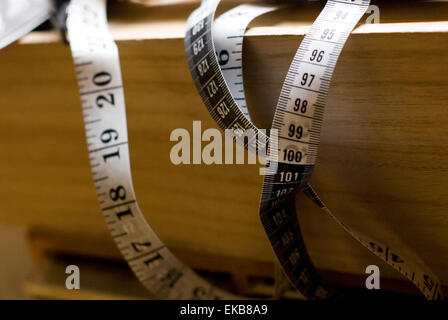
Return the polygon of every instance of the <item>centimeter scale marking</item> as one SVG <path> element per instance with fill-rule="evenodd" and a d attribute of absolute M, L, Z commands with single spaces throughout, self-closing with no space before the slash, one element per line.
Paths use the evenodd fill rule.
<path fill-rule="evenodd" d="M 350 234 L 372 252 L 404 275 L 416 285 L 428 299 L 443 299 L 438 280 L 426 266 L 418 266 L 389 248 L 351 229 L 335 217 L 319 198 L 309 184 L 317 154 L 324 109 L 331 79 L 338 58 L 349 35 L 367 9 L 370 1 L 366 0 L 348 0 L 344 1 L 328 0 L 325 7 L 302 42 L 292 62 L 281 91 L 273 122 L 273 128 L 279 131 L 279 150 L 278 169 L 276 174 L 265 176 L 260 207 L 260 216 L 264 227 L 284 272 L 297 289 L 310 299 L 328 299 L 340 297 L 318 274 L 307 252 L 301 233 L 294 202 L 296 190 L 301 190 L 334 219 Z M 224 55 L 231 62 L 230 67 L 222 67 L 222 49 L 232 44 L 222 31 L 223 24 L 232 29 L 241 32 L 253 18 L 268 11 L 257 11 L 249 6 L 241 6 L 231 10 L 218 19 L 217 25 L 221 32 L 213 31 L 212 24 L 215 11 L 220 0 L 203 0 L 200 7 L 188 18 L 185 42 L 187 57 L 192 77 L 201 96 L 212 117 L 222 129 L 231 129 L 241 131 L 252 129 L 260 136 L 265 136 L 252 123 L 248 114 L 242 85 L 242 67 L 240 59 Z M 232 39 L 238 39 L 238 43 L 233 42 L 233 48 L 227 47 L 227 52 L 241 52 L 240 42 L 243 34 L 236 34 Z M 237 138 L 237 142 L 253 151 L 261 147 Z M 243 29 L 238 17 L 251 15 Z M 229 70 L 239 70 L 238 75 L 228 73 Z M 237 75 L 241 81 L 234 81 Z"/>

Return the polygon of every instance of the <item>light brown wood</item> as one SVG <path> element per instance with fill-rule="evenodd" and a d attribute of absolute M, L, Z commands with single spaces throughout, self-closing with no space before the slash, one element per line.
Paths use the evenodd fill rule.
<path fill-rule="evenodd" d="M 448 22 L 431 23 L 446 20 L 447 3 L 409 5 L 402 9 L 395 4 L 384 5 L 381 21 L 393 24 L 362 26 L 350 38 L 336 70 L 326 113 L 320 152 L 312 182 L 330 208 L 346 223 L 404 250 L 404 243 L 417 252 L 448 285 L 448 128 L 447 124 L 448 78 Z M 192 252 L 272 263 L 274 256 L 258 219 L 258 205 L 262 181 L 256 166 L 174 166 L 169 159 L 171 131 L 177 127 L 191 130 L 192 120 L 202 120 L 203 129 L 216 127 L 200 100 L 189 75 L 183 48 L 183 25 L 192 6 L 186 5 L 169 13 L 166 7 L 144 9 L 133 26 L 131 17 L 119 18 L 119 7 L 114 10 L 112 28 L 118 40 L 127 104 L 132 167 L 137 196 L 149 222 L 167 245 Z M 77 241 L 89 243 L 101 238 L 111 244 L 107 247 L 92 245 L 98 256 L 118 256 L 107 233 L 96 199 L 90 175 L 79 102 L 69 48 L 58 42 L 51 33 L 31 35 L 20 44 L 15 44 L 0 52 L 0 145 L 3 151 L 0 160 L 0 223 L 20 224 L 77 237 Z M 291 59 L 306 30 L 319 11 L 319 4 L 296 10 L 288 10 L 259 19 L 248 32 L 244 52 L 244 76 L 250 110 L 259 127 L 268 127 L 281 85 Z M 383 264 L 352 239 L 302 195 L 298 195 L 297 202 L 303 231 L 312 257 L 319 268 L 362 275 L 368 264 L 379 264 L 384 277 L 398 277 L 395 272 Z M 156 20 L 159 12 L 164 20 Z M 293 24 L 293 18 L 302 22 Z"/>

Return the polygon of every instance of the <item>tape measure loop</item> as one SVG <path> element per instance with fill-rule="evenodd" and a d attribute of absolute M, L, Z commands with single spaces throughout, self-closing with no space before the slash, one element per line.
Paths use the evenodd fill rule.
<path fill-rule="evenodd" d="M 278 159 L 270 158 L 268 162 L 277 171 L 272 175 L 265 176 L 260 206 L 260 218 L 281 266 L 297 289 L 310 299 L 329 299 L 341 296 L 318 275 L 306 250 L 295 209 L 295 193 L 301 190 L 351 235 L 368 249 L 414 282 L 428 299 L 441 295 L 436 277 L 425 267 L 417 267 L 402 258 L 400 264 L 392 263 L 384 253 L 387 248 L 365 236 L 352 230 L 333 215 L 309 184 L 317 155 L 324 110 L 334 69 L 343 47 L 351 32 L 364 14 L 370 4 L 370 0 L 358 0 L 348 1 L 328 0 L 324 8 L 306 35 L 297 51 L 291 64 L 281 90 L 272 126 L 278 133 Z M 257 16 L 275 9 L 268 10 L 252 5 L 241 5 L 227 12 L 218 18 L 213 29 L 213 17 L 220 0 L 203 0 L 200 7 L 189 17 L 185 42 L 186 51 L 191 73 L 199 93 L 213 118 L 222 129 L 236 129 L 247 130 L 255 127 L 250 120 L 245 100 L 241 59 L 244 31 L 251 20 Z M 216 112 L 221 101 L 229 111 L 224 113 Z M 198 68 L 205 61 L 209 69 Z M 243 146 L 254 152 L 250 145 L 244 143 Z M 415 280 L 417 273 L 419 280 Z"/>

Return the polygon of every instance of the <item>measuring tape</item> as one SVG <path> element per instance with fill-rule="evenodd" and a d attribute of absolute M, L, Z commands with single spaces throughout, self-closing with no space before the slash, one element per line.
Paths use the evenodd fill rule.
<path fill-rule="evenodd" d="M 49 0 L 0 0 L 0 49 L 8 45 L 29 32 L 49 18 L 51 14 L 52 8 Z"/>
<path fill-rule="evenodd" d="M 335 66 L 346 40 L 369 6 L 370 0 L 329 0 L 303 40 L 290 66 L 279 97 L 272 128 L 278 130 L 278 159 L 270 159 L 269 165 L 278 169 L 275 174 L 265 176 L 260 207 L 261 221 L 284 272 L 295 287 L 308 299 L 332 299 L 342 296 L 320 277 L 307 252 L 295 210 L 295 194 L 299 189 L 307 195 L 345 230 L 373 253 L 393 267 L 417 286 L 427 299 L 442 299 L 440 284 L 435 275 L 424 265 L 415 263 L 393 249 L 355 231 L 336 218 L 320 199 L 309 183 L 317 155 L 325 104 L 331 80 Z M 215 29 L 213 25 L 214 15 L 220 0 L 203 0 L 200 7 L 193 12 L 188 19 L 185 46 L 190 71 L 199 93 L 211 116 L 221 128 L 238 131 L 236 141 L 254 152 L 260 150 L 260 146 L 243 139 L 238 139 L 242 132 L 254 130 L 260 138 L 265 136 L 250 120 L 245 102 L 242 80 L 241 48 L 244 30 L 252 18 L 270 11 L 256 6 L 240 6 L 228 12 L 217 20 Z"/>
<path fill-rule="evenodd" d="M 81 98 L 90 164 L 98 199 L 107 225 L 120 251 L 137 277 L 156 298 L 163 299 L 228 299 L 236 297 L 214 287 L 195 273 L 175 257 L 165 246 L 146 221 L 137 203 L 132 183 L 127 133 L 125 105 L 118 50 L 108 30 L 105 0 L 72 0 L 68 8 L 67 29 Z"/>

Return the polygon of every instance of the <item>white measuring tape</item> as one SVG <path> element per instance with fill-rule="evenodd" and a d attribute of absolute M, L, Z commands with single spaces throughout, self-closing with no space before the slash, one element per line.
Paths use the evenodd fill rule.
<path fill-rule="evenodd" d="M 337 219 L 318 197 L 309 184 L 318 150 L 323 114 L 331 79 L 337 60 L 348 37 L 368 8 L 370 0 L 328 0 L 325 7 L 306 35 L 291 64 L 280 94 L 272 126 L 279 131 L 279 158 L 271 161 L 277 165 L 277 173 L 265 177 L 260 208 L 261 220 L 283 270 L 296 288 L 309 299 L 330 299 L 342 296 L 319 276 L 307 252 L 301 233 L 295 207 L 295 194 L 299 189 L 304 192 L 352 236 L 372 252 L 397 270 L 415 284 L 428 299 L 443 299 L 439 281 L 428 267 L 414 263 L 391 248 L 354 231 Z M 220 0 L 203 0 L 200 7 L 189 16 L 185 41 L 187 57 L 192 76 L 200 95 L 213 118 L 221 128 L 243 131 L 252 130 L 263 136 L 250 120 L 245 103 L 242 81 L 241 49 L 244 30 L 251 19 L 270 10 L 254 6 L 240 6 L 230 11 L 218 19 L 214 31 L 213 18 Z M 252 143 L 236 139 L 252 151 L 257 151 Z M 230 64 L 223 66 L 223 58 Z M 243 24 L 242 17 L 248 17 Z"/>
<path fill-rule="evenodd" d="M 125 105 L 118 50 L 108 30 L 106 14 L 105 0 L 72 0 L 68 10 L 67 28 L 80 91 L 88 149 L 92 173 L 98 197 L 105 220 L 120 251 L 137 277 L 157 299 L 227 299 L 235 297 L 212 286 L 177 259 L 165 246 L 146 221 L 138 206 L 133 188 L 129 157 Z"/>
<path fill-rule="evenodd" d="M 29 32 L 42 23 L 50 17 L 52 8 L 49 0 L 0 0 L 0 49 L 8 45 Z"/>

